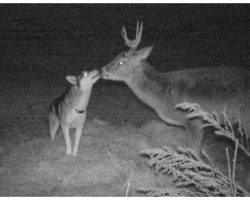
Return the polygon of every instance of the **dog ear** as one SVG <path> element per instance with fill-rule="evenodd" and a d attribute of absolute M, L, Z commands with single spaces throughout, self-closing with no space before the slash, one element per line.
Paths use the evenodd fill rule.
<path fill-rule="evenodd" d="M 76 85 L 77 83 L 77 78 L 74 76 L 67 76 L 65 77 L 67 81 L 73 85 Z"/>

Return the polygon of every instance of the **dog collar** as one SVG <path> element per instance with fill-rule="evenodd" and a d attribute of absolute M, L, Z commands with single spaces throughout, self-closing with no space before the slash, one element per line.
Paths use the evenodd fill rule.
<path fill-rule="evenodd" d="M 74 108 L 73 104 L 69 99 L 69 102 L 71 106 L 75 111 L 75 112 L 79 114 L 82 114 L 86 111 L 84 110 L 79 110 L 75 108 Z"/>
<path fill-rule="evenodd" d="M 74 109 L 78 114 L 82 114 L 86 111 L 84 110 L 78 110 L 74 108 Z"/>

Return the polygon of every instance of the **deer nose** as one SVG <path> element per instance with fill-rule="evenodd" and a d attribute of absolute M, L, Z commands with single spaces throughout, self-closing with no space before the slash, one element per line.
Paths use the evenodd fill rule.
<path fill-rule="evenodd" d="M 104 74 L 106 71 L 106 67 L 102 67 L 101 72 L 101 74 Z"/>
<path fill-rule="evenodd" d="M 107 67 L 103 67 L 100 71 L 102 72 L 100 73 L 102 78 L 105 78 L 109 76 L 105 73 L 107 73 L 106 68 Z"/>

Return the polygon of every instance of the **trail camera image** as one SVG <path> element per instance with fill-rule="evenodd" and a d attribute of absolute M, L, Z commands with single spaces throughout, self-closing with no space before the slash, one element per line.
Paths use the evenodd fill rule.
<path fill-rule="evenodd" d="M 0 135 L 0 196 L 39 196 L 124 197 L 179 196 L 183 197 L 202 196 L 250 196 L 250 33 L 250 4 L 83 4 L 0 4 Z"/>

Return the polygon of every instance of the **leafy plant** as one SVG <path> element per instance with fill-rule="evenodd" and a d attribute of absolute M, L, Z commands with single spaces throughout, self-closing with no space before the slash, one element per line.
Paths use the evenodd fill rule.
<path fill-rule="evenodd" d="M 141 151 L 141 155 L 149 158 L 148 165 L 155 170 L 157 174 L 160 173 L 171 177 L 173 182 L 176 187 L 176 190 L 166 188 L 154 189 L 140 189 L 139 192 L 143 192 L 151 196 L 232 196 L 231 183 L 229 178 L 224 175 L 216 169 L 202 162 L 198 157 L 192 150 L 188 149 L 184 149 L 179 147 L 176 151 L 170 147 L 167 146 L 162 148 L 147 149 L 143 151 Z M 237 196 L 244 196 L 244 192 L 240 188 L 236 188 L 236 192 Z"/>

